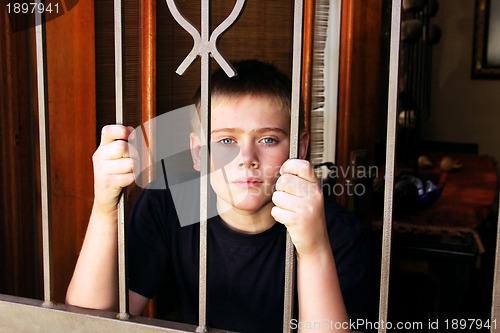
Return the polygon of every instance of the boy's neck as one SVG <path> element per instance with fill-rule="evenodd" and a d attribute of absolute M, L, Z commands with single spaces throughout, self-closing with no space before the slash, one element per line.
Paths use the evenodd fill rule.
<path fill-rule="evenodd" d="M 225 212 L 220 214 L 223 221 L 232 229 L 239 232 L 249 234 L 255 234 L 263 232 L 272 227 L 276 222 L 271 215 L 271 210 L 274 205 L 271 201 L 256 211 L 249 212 L 240 210 L 234 207 L 228 210 L 218 208 L 219 211 L 223 211 Z"/>

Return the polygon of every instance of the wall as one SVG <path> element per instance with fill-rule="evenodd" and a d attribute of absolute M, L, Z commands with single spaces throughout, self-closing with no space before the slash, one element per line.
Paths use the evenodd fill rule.
<path fill-rule="evenodd" d="M 500 133 L 498 129 L 500 122 L 500 80 L 472 80 L 471 76 L 474 24 L 474 0 L 440 0 L 440 8 L 433 22 L 439 25 L 442 31 L 442 37 L 439 43 L 435 45 L 433 53 L 433 79 L 431 109 L 431 117 L 423 123 L 422 136 L 424 140 L 479 143 L 480 154 L 490 155 L 500 162 Z"/>

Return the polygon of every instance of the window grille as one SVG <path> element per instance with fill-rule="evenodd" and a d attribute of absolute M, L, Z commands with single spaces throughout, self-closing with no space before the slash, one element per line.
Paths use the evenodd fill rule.
<path fill-rule="evenodd" d="M 128 315 L 128 310 L 125 262 L 124 206 L 122 197 L 119 203 L 119 313 L 85 309 L 54 303 L 53 296 L 51 267 L 52 259 L 51 242 L 50 161 L 48 121 L 44 26 L 41 15 L 36 14 L 36 45 L 40 146 L 43 251 L 44 301 L 4 295 L 0 295 L 0 328 L 14 331 L 89 332 L 108 332 L 112 331 L 133 332 L 223 332 L 216 329 L 208 329 L 206 321 L 207 211 L 207 198 L 208 184 L 207 177 L 201 177 L 200 240 L 200 311 L 198 327 L 189 325 L 145 318 L 133 318 Z M 394 180 L 398 69 L 401 14 L 401 0 L 393 0 L 390 54 L 389 96 L 387 132 L 386 176 L 380 296 L 379 322 L 387 321 L 389 276 L 391 252 L 392 209 Z M 210 125 L 209 121 L 210 97 L 209 92 L 210 56 L 211 54 L 229 76 L 236 74 L 218 51 L 216 45 L 217 38 L 235 22 L 244 5 L 245 0 L 237 0 L 234 8 L 229 17 L 210 35 L 209 30 L 209 0 L 202 0 L 202 16 L 201 33 L 191 26 L 178 11 L 174 0 L 166 0 L 175 20 L 192 35 L 195 45 L 177 71 L 181 74 L 197 56 L 201 57 L 202 72 L 201 81 L 202 88 L 201 121 L 208 136 Z M 296 0 L 294 16 L 292 114 L 290 158 L 296 157 L 298 149 L 298 111 L 300 89 L 301 65 L 303 0 Z M 116 123 L 123 123 L 123 115 L 122 8 L 121 0 L 115 0 L 115 37 Z M 294 247 L 288 235 L 286 256 L 285 307 L 283 322 L 283 332 L 290 332 L 289 322 L 292 318 L 294 270 Z M 497 237 L 496 258 L 491 319 L 500 319 L 500 231 Z M 208 175 L 208 137 L 203 137 L 202 142 L 202 175 Z M 378 332 L 386 332 L 387 327 L 382 326 Z M 491 332 L 500 331 L 492 326 Z"/>

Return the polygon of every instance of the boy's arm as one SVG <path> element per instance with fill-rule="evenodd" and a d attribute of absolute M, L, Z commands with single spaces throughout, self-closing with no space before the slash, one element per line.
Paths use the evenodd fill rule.
<path fill-rule="evenodd" d="M 117 284 L 118 280 L 117 253 L 117 216 L 116 212 L 107 213 L 99 211 L 94 204 L 83 245 L 71 280 L 67 290 L 66 303 L 82 307 L 109 310 L 116 310 L 117 306 L 118 292 Z"/>
<path fill-rule="evenodd" d="M 94 169 L 94 185 L 95 195 L 93 208 L 82 248 L 70 283 L 67 291 L 66 302 L 73 305 L 89 308 L 112 310 L 117 310 L 118 298 L 117 235 L 117 202 L 123 188 L 129 185 L 134 181 L 133 172 L 133 161 L 129 154 L 127 140 L 130 133 L 133 129 L 118 125 L 103 127 L 100 145 L 93 157 Z M 131 291 L 129 302 L 131 314 L 140 315 L 148 299 L 139 295 L 132 295 Z"/>
<path fill-rule="evenodd" d="M 289 232 L 296 249 L 297 257 L 297 282 L 299 302 L 299 321 L 303 323 L 309 323 L 319 322 L 325 325 L 316 331 L 324 331 L 327 325 L 329 330 L 335 329 L 335 324 L 346 327 L 336 331 L 343 332 L 349 332 L 348 319 L 341 292 L 337 273 L 325 222 L 323 195 L 319 183 L 310 164 L 304 160 L 289 160 L 282 165 L 281 175 L 276 184 L 276 191 L 273 195 L 273 201 L 276 205 L 271 212 L 274 218 L 279 222 L 284 224 Z M 316 330 L 308 330 L 309 333 Z"/>
<path fill-rule="evenodd" d="M 334 260 L 331 249 L 319 252 L 315 255 L 307 258 L 298 256 L 297 263 L 297 281 L 299 300 L 299 321 L 312 323 L 319 322 L 323 325 L 321 331 L 330 330 L 337 328 L 343 328 L 336 331 L 339 332 L 350 332 L 349 327 L 349 321 L 344 304 L 342 296 Z"/>

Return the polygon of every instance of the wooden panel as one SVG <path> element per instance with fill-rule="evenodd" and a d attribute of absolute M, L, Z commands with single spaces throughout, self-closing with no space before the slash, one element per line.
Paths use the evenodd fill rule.
<path fill-rule="evenodd" d="M 315 13 L 315 0 L 305 0 L 304 5 L 304 15 L 303 38 L 302 84 L 302 88 L 301 88 L 304 107 L 304 114 L 305 128 L 310 131 L 311 103 L 312 84 L 313 56 L 314 35 Z"/>
<path fill-rule="evenodd" d="M 74 9 L 58 18 L 46 23 L 47 39 L 47 61 L 50 133 L 51 170 L 53 220 L 53 241 L 55 301 L 64 302 L 66 289 L 72 274 L 83 240 L 93 200 L 93 189 L 92 156 L 96 146 L 95 85 L 94 20 L 94 7 L 92 1 L 81 1 Z"/>
<path fill-rule="evenodd" d="M 376 130 L 376 117 L 379 106 L 378 93 L 379 81 L 380 41 L 382 6 L 382 0 L 369 0 L 365 1 L 345 0 L 343 3 L 342 14 L 340 72 L 337 149 L 337 163 L 339 167 L 347 168 L 350 163 L 350 154 L 353 149 L 367 149 L 368 163 L 372 166 L 374 159 L 374 149 Z M 349 196 L 345 195 L 338 198 L 342 205 L 348 205 Z M 344 183 L 345 179 L 341 178 L 339 182 Z"/>
<path fill-rule="evenodd" d="M 152 119 L 156 116 L 156 0 L 142 0 L 140 10 L 140 35 L 141 55 L 140 59 L 141 65 L 141 122 L 144 123 Z M 157 317 L 157 308 L 156 299 L 152 298 L 148 303 L 144 311 L 143 315 L 149 317 Z M 145 126 L 146 136 L 150 138 L 154 137 L 152 126 Z M 150 168 L 145 176 L 148 183 L 153 179 L 153 169 Z M 146 152 L 144 152 L 143 158 L 147 158 Z"/>
<path fill-rule="evenodd" d="M 3 271 L 0 275 L 0 293 L 5 293 L 28 297 L 37 297 L 38 286 L 36 264 L 37 264 L 35 231 L 37 222 L 35 216 L 35 153 L 32 142 L 34 136 L 32 123 L 33 115 L 33 110 L 30 97 L 33 86 L 33 77 L 30 71 L 31 61 L 30 53 L 27 47 L 29 38 L 33 38 L 33 29 L 14 32 L 12 28 L 17 23 L 9 21 L 16 19 L 21 20 L 22 16 L 13 15 L 9 18 L 4 6 L 0 10 L 0 156 L 1 160 L 0 169 L 0 267 Z"/>

